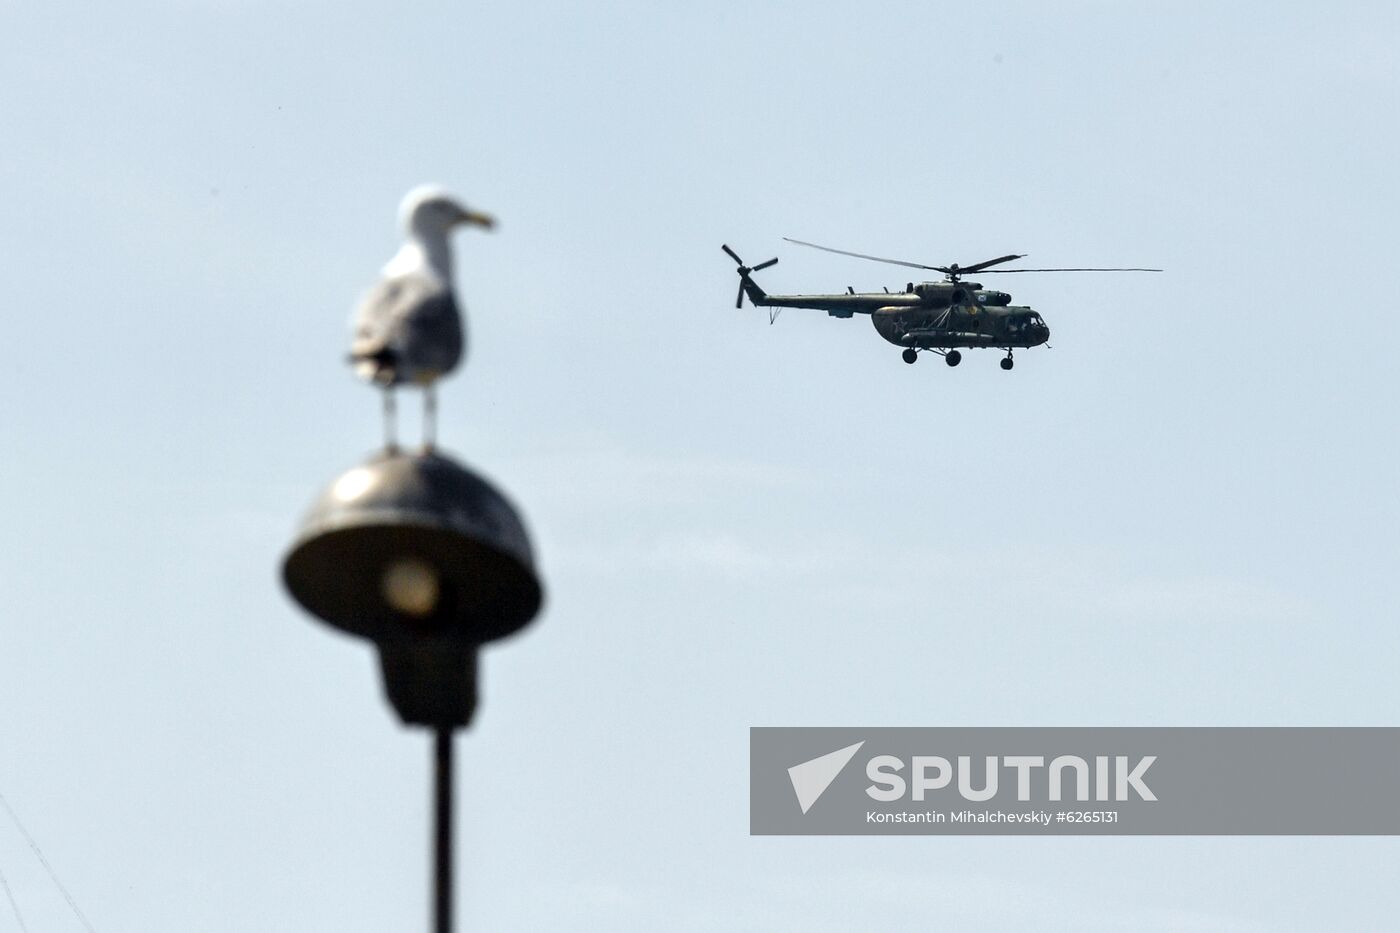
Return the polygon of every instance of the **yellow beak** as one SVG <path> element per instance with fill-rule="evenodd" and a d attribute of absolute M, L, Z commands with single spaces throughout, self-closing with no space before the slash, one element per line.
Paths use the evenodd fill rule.
<path fill-rule="evenodd" d="M 462 224 L 463 223 L 477 225 L 489 230 L 495 226 L 496 221 L 491 215 L 466 209 L 462 209 L 456 219 L 457 223 Z"/>

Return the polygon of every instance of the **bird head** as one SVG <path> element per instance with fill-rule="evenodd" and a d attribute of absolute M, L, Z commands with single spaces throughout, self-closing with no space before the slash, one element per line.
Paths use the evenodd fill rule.
<path fill-rule="evenodd" d="M 421 237 L 442 238 L 453 228 L 462 224 L 471 224 L 491 229 L 496 221 L 490 215 L 469 209 L 436 186 L 420 186 L 410 191 L 400 205 L 400 221 L 407 233 Z"/>

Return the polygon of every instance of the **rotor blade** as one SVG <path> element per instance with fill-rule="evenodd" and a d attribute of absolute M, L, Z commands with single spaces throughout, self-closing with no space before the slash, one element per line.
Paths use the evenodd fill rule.
<path fill-rule="evenodd" d="M 742 261 L 734 251 L 726 245 L 722 245 L 722 250 L 734 260 L 739 265 L 743 265 Z"/>
<path fill-rule="evenodd" d="M 959 267 L 958 274 L 966 274 L 981 271 L 993 265 L 995 265 L 1016 259 L 1024 258 L 1025 254 L 1009 254 L 998 258 L 985 261 L 964 267 Z"/>
<path fill-rule="evenodd" d="M 812 243 L 785 237 L 783 239 L 792 243 L 833 253 L 859 258 L 914 268 L 938 271 L 946 271 L 943 267 L 920 264 L 831 248 Z"/>
<path fill-rule="evenodd" d="M 738 293 L 736 297 L 736 308 L 742 308 L 744 295 L 744 284 L 742 278 L 739 285 Z"/>
<path fill-rule="evenodd" d="M 1131 267 L 1074 267 L 1070 268 L 1040 268 L 1018 269 L 995 269 L 981 270 L 991 274 L 1004 273 L 1037 272 L 1075 272 L 1094 271 L 1098 272 L 1117 271 L 1152 272 L 1163 272 L 1164 269 Z"/>
<path fill-rule="evenodd" d="M 778 260 L 776 257 L 751 268 L 751 272 L 756 272 L 777 264 Z"/>

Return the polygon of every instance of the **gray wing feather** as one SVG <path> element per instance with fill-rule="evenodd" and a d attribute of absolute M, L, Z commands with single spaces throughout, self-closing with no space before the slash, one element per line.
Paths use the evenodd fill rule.
<path fill-rule="evenodd" d="M 465 347 L 464 327 L 452 291 L 427 276 L 403 276 L 381 280 L 362 301 L 354 317 L 351 356 L 360 375 L 384 385 L 431 381 L 451 371 L 460 363 Z"/>

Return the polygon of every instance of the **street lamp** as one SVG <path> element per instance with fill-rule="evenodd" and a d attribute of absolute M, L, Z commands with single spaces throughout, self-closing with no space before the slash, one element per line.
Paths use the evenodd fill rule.
<path fill-rule="evenodd" d="M 477 704 L 477 652 L 483 643 L 509 635 L 532 621 L 542 602 L 542 589 L 534 568 L 529 539 L 516 511 L 503 495 L 477 474 L 434 450 L 413 454 L 387 450 L 340 476 L 315 500 L 283 565 L 283 580 L 291 595 L 309 612 L 335 627 L 373 641 L 378 649 L 387 697 L 404 723 L 435 729 L 436 868 L 435 899 L 436 932 L 451 931 L 451 840 L 452 738 L 455 730 L 470 723 Z"/>

